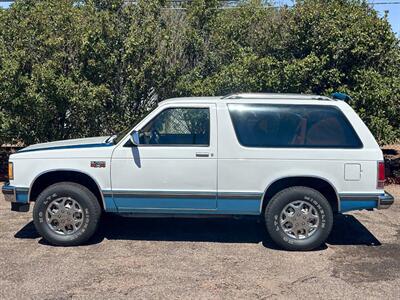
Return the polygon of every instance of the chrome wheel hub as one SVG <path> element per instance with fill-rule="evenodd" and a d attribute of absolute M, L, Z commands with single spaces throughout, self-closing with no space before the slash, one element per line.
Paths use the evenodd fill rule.
<path fill-rule="evenodd" d="M 78 202 L 70 197 L 62 197 L 54 200 L 50 203 L 46 211 L 46 222 L 50 229 L 58 234 L 63 235 L 70 235 L 75 233 L 82 227 L 85 216 L 84 215 L 82 208 Z"/>
<path fill-rule="evenodd" d="M 280 215 L 280 225 L 285 234 L 292 238 L 300 240 L 307 238 L 313 235 L 317 230 L 320 222 L 320 218 L 317 210 L 315 206 L 311 203 L 300 200 L 294 201 L 285 206 Z"/>

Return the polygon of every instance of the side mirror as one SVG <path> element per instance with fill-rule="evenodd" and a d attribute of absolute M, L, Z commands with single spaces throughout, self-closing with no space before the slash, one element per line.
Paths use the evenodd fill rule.
<path fill-rule="evenodd" d="M 130 138 L 131 143 L 135 146 L 138 146 L 140 144 L 139 137 L 139 132 L 135 130 L 131 133 Z"/>

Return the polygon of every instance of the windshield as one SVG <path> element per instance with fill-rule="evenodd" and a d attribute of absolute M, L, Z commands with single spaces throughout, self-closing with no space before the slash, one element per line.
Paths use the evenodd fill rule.
<path fill-rule="evenodd" d="M 142 115 L 137 118 L 136 119 L 133 125 L 126 128 L 122 131 L 115 135 L 115 138 L 110 137 L 111 140 L 112 138 L 112 143 L 114 144 L 118 144 L 132 129 L 133 128 L 147 116 L 151 111 L 149 111 L 142 114 Z"/>

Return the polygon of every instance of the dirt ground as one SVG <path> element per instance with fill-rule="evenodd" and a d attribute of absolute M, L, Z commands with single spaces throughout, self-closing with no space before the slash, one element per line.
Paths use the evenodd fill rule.
<path fill-rule="evenodd" d="M 112 216 L 106 217 L 97 235 L 88 245 L 70 248 L 48 246 L 37 234 L 31 220 L 31 213 L 21 213 L 11 212 L 8 204 L 0 198 L 0 299 L 26 298 L 45 299 L 94 298 L 98 299 L 123 298 L 147 299 L 174 298 L 210 299 L 251 298 L 327 298 L 331 299 L 372 298 L 399 299 L 400 295 L 400 201 L 389 209 L 374 212 L 362 211 L 336 217 L 334 229 L 326 245 L 313 252 L 288 252 L 277 249 L 265 233 L 263 226 L 252 219 L 239 220 L 223 219 L 130 219 Z M 400 186 L 388 186 L 388 190 L 400 199 Z"/>

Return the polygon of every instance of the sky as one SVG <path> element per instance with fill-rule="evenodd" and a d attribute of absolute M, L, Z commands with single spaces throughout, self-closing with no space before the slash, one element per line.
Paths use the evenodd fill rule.
<path fill-rule="evenodd" d="M 375 3 L 374 8 L 379 11 L 382 16 L 383 16 L 385 11 L 388 11 L 388 15 L 389 21 L 391 24 L 394 32 L 400 37 L 400 1 L 398 0 L 371 0 L 368 2 Z M 292 5 L 294 1 L 292 0 L 282 0 L 280 1 L 276 1 L 277 3 L 282 4 Z M 6 8 L 13 2 L 0 2 L 0 7 Z M 389 3 L 387 4 L 377 4 L 379 3 Z"/>
<path fill-rule="evenodd" d="M 380 14 L 382 16 L 384 16 L 385 11 L 388 11 L 388 19 L 391 24 L 393 30 L 400 38 L 400 1 L 398 0 L 371 0 L 367 1 L 370 2 L 373 6 Z M 283 0 L 279 1 L 274 1 L 277 3 L 281 5 L 285 4 L 289 5 L 293 5 L 294 0 Z M 378 4 L 380 3 L 390 3 L 388 4 Z M 377 4 L 372 4 L 375 3 Z"/>
<path fill-rule="evenodd" d="M 388 11 L 388 17 L 393 29 L 393 31 L 397 33 L 397 36 L 400 36 L 400 1 L 397 1 L 398 4 L 394 4 L 376 5 L 373 7 L 380 12 L 383 17 L 385 11 Z M 384 1 L 387 2 L 395 2 L 393 1 Z"/>

